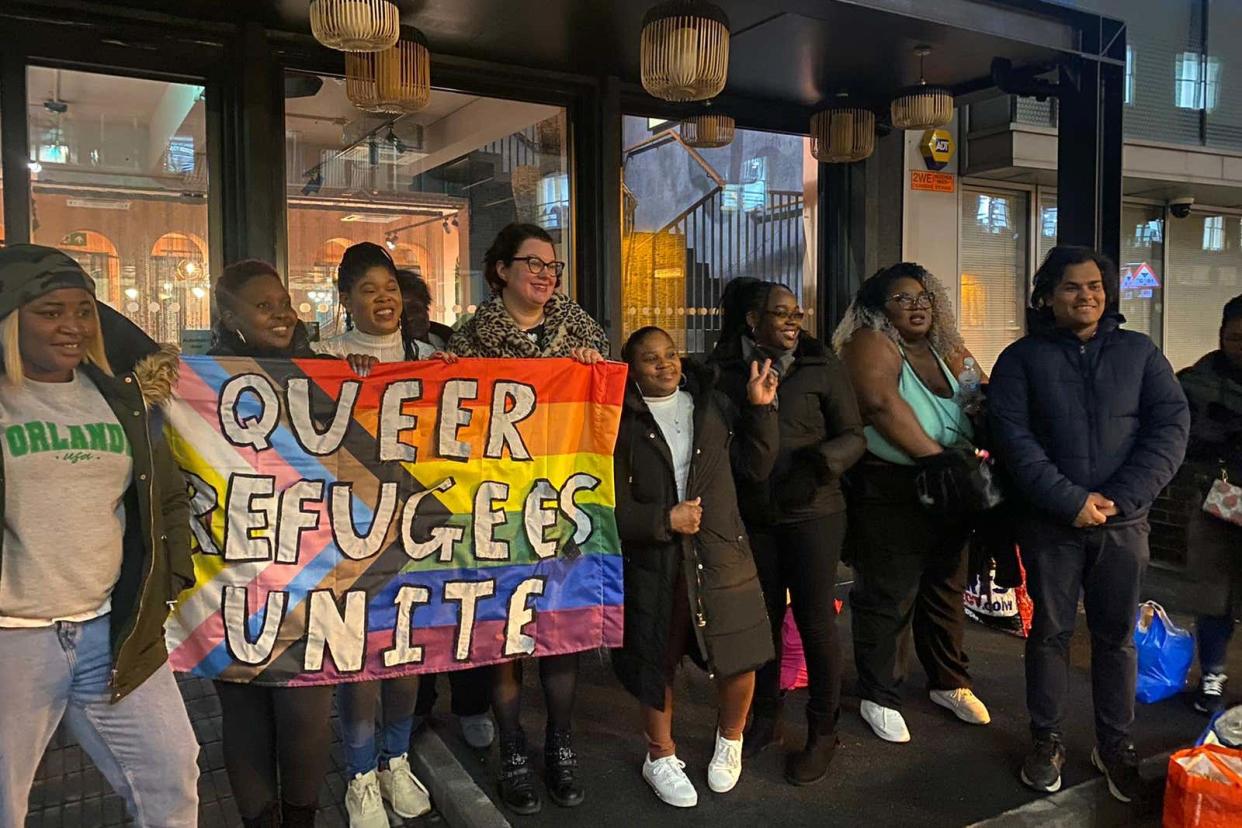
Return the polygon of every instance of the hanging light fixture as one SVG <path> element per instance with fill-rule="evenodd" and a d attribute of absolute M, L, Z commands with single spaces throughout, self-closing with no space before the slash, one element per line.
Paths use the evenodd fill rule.
<path fill-rule="evenodd" d="M 644 89 L 655 97 L 674 102 L 705 100 L 716 96 L 724 89 L 727 79 L 730 31 L 728 18 L 722 10 L 710 3 L 699 0 L 674 0 L 653 6 L 644 17 L 640 42 L 641 78 Z"/>
<path fill-rule="evenodd" d="M 348 52 L 377 52 L 393 47 L 399 38 L 400 14 L 397 5 L 389 0 L 313 0 L 308 8 L 313 36 L 323 45 L 336 50 Z"/>
<path fill-rule="evenodd" d="M 406 114 L 418 111 L 427 105 L 430 95 L 430 56 L 425 37 L 417 30 L 411 30 L 411 35 L 398 41 L 392 48 L 376 53 L 345 53 L 346 93 L 351 102 L 360 109 L 371 112 L 389 114 Z"/>
<path fill-rule="evenodd" d="M 684 118 L 680 121 L 680 132 L 682 140 L 687 146 L 701 149 L 722 147 L 732 143 L 735 131 L 735 120 L 730 116 L 717 113 L 695 114 Z"/>
<path fill-rule="evenodd" d="M 914 51 L 920 62 L 920 79 L 918 85 L 901 90 L 891 103 L 890 111 L 892 124 L 896 128 L 907 130 L 920 130 L 937 128 L 948 124 L 953 117 L 954 103 L 952 93 L 946 87 L 927 84 L 923 72 L 924 58 L 932 52 L 929 46 L 917 46 Z"/>
<path fill-rule="evenodd" d="M 876 118 L 872 111 L 852 106 L 840 106 L 816 112 L 812 117 L 810 123 L 811 153 L 817 160 L 826 163 L 851 163 L 867 159 L 874 151 Z"/>

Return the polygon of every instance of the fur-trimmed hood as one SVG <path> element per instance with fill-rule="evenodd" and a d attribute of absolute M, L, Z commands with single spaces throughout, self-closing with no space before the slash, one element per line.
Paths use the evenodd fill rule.
<path fill-rule="evenodd" d="M 171 344 L 162 344 L 157 352 L 140 360 L 135 366 L 132 372 L 140 390 L 147 410 L 163 405 L 171 399 L 179 378 L 179 370 L 181 353 L 178 346 Z"/>

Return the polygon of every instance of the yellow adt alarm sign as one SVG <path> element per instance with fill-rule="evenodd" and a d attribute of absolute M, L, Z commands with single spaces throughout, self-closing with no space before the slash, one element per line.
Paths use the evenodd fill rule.
<path fill-rule="evenodd" d="M 920 145 L 921 153 L 928 169 L 937 171 L 945 168 L 952 159 L 955 149 L 955 144 L 949 132 L 942 129 L 930 129 L 923 134 Z"/>

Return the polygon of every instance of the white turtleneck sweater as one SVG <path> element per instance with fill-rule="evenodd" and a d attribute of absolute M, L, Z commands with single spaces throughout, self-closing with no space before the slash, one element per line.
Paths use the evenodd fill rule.
<path fill-rule="evenodd" d="M 318 353 L 344 358 L 352 354 L 357 354 L 373 356 L 381 362 L 406 362 L 405 349 L 400 331 L 385 335 L 370 335 L 355 328 L 344 333 L 315 344 L 313 349 Z M 435 349 L 427 343 L 414 341 L 417 359 L 425 359 L 431 356 Z"/>

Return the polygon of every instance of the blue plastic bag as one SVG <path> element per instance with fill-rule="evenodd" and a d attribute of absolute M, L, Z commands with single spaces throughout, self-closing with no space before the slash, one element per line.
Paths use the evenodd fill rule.
<path fill-rule="evenodd" d="M 1193 636 L 1187 631 L 1176 626 L 1158 603 L 1150 601 L 1140 604 L 1134 636 L 1138 663 L 1137 700 L 1142 703 L 1153 703 L 1182 692 L 1194 656 L 1195 648 Z"/>

